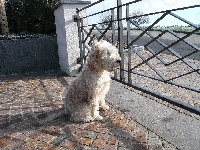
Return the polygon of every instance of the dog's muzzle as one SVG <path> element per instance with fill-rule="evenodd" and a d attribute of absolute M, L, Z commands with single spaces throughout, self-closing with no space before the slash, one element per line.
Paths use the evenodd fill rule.
<path fill-rule="evenodd" d="M 121 59 L 118 59 L 118 61 L 117 59 L 113 65 L 113 69 L 117 69 L 115 68 L 121 63 Z"/>

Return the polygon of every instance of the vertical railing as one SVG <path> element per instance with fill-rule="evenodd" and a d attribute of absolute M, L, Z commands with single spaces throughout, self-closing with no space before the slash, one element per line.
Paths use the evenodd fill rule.
<path fill-rule="evenodd" d="M 131 51 L 131 47 L 125 47 L 128 49 L 128 82 L 130 84 L 132 84 L 131 73 L 131 71 L 130 72 L 129 70 L 131 70 Z M 127 21 L 127 46 L 130 42 L 130 20 L 129 19 L 125 20 Z M 127 5 L 126 8 L 126 18 L 129 18 L 129 5 Z"/>
<path fill-rule="evenodd" d="M 123 36 L 123 31 L 122 16 L 122 4 L 121 0 L 117 0 L 117 12 L 118 28 L 118 35 L 119 47 L 120 55 L 122 59 L 121 58 L 120 69 L 120 80 L 125 81 L 124 74 L 124 57 L 123 44 L 123 40 L 122 42 Z"/>
<path fill-rule="evenodd" d="M 81 27 L 82 35 L 82 58 L 81 56 L 82 64 L 86 63 L 85 62 L 85 58 L 84 60 L 85 56 L 85 49 L 86 45 L 84 44 L 86 44 L 86 40 L 84 40 L 84 36 L 83 27 L 83 19 L 81 19 L 81 25 L 82 29 Z M 83 66 L 82 65 L 82 67 L 83 67 Z"/>
<path fill-rule="evenodd" d="M 80 19 L 80 13 L 77 9 L 77 23 L 78 29 L 79 43 L 80 53 L 80 57 L 77 61 L 77 63 L 81 64 L 81 68 L 79 69 L 82 69 L 83 65 L 83 60 L 84 62 L 83 57 L 82 40 L 82 36 L 83 32 L 82 34 L 83 29 L 82 31 L 81 20 L 83 19 Z"/>
<path fill-rule="evenodd" d="M 112 42 L 114 46 L 116 44 L 115 37 L 115 21 L 114 23 L 115 18 L 114 9 L 111 10 L 111 14 L 112 28 Z M 114 73 L 114 77 L 117 78 L 117 72 L 115 69 Z"/>

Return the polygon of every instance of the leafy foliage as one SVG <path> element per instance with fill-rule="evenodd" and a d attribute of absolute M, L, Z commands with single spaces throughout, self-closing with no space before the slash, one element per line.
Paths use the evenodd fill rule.
<path fill-rule="evenodd" d="M 16 33 L 27 32 L 34 33 L 51 34 L 55 33 L 54 17 L 53 10 L 51 10 L 51 7 L 58 1 L 56 0 L 6 0 L 6 9 L 8 21 L 9 29 L 10 29 L 10 33 Z"/>
<path fill-rule="evenodd" d="M 26 32 L 22 32 L 18 34 L 1 35 L 0 36 L 0 40 L 10 40 L 25 39 L 30 39 L 31 37 L 31 39 L 35 38 L 54 37 L 57 35 L 53 34 L 44 34 L 32 33 Z"/>
<path fill-rule="evenodd" d="M 100 17 L 100 18 L 99 24 L 100 22 L 99 26 L 102 28 L 100 29 L 104 29 L 107 28 L 111 21 L 112 21 L 111 17 L 113 16 L 109 13 L 105 14 L 102 14 Z M 114 20 L 118 19 L 117 18 L 117 17 L 114 13 Z M 116 22 L 114 22 L 115 28 L 117 26 Z"/>
<path fill-rule="evenodd" d="M 141 16 L 145 14 L 140 10 L 133 10 L 131 14 L 130 13 L 130 17 L 134 17 L 129 20 L 131 20 L 135 22 L 139 25 L 144 24 L 148 24 L 149 22 L 149 16 Z"/>
<path fill-rule="evenodd" d="M 134 17 L 129 20 L 131 20 L 135 22 L 139 25 L 144 24 L 148 24 L 149 22 L 149 16 L 140 16 L 145 14 L 140 10 L 134 10 L 130 15 L 130 17 Z M 105 29 L 109 24 L 111 21 L 111 13 L 106 13 L 108 14 L 102 14 L 100 17 L 99 26 L 102 28 L 100 29 Z M 114 20 L 117 20 L 117 15 L 114 15 Z M 117 27 L 117 23 L 115 21 L 114 23 L 115 24 L 115 28 Z"/>

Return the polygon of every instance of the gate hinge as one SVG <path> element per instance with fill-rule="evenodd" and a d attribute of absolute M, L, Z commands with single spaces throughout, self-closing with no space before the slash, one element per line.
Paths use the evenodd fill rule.
<path fill-rule="evenodd" d="M 75 23 L 76 21 L 77 23 L 78 19 L 77 15 L 73 15 L 73 19 Z"/>

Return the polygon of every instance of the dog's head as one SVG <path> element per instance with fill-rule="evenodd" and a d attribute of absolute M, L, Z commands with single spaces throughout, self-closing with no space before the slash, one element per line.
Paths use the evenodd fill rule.
<path fill-rule="evenodd" d="M 109 71 L 113 71 L 118 66 L 121 61 L 121 58 L 119 54 L 118 50 L 115 46 L 108 42 L 104 40 L 100 40 L 102 41 L 94 41 L 92 46 L 94 50 L 95 49 L 98 52 L 99 58 L 102 60 L 100 61 L 99 62 L 103 68 L 104 69 Z"/>

